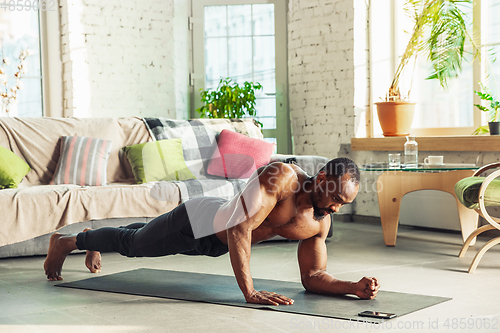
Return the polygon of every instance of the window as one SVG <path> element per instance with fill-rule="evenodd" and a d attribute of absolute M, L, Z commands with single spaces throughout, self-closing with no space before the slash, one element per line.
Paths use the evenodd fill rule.
<path fill-rule="evenodd" d="M 264 90 L 257 92 L 256 108 L 259 112 L 257 119 L 262 122 L 265 129 L 276 129 L 276 100 L 275 96 L 276 80 L 274 45 L 275 45 L 274 20 L 274 4 L 244 4 L 246 5 L 208 6 L 204 7 L 205 49 L 205 89 L 216 89 L 221 78 L 231 77 L 236 82 L 241 85 L 246 81 L 261 83 Z"/>
<path fill-rule="evenodd" d="M 409 39 L 409 34 L 413 28 L 413 21 L 405 14 L 403 6 L 406 1 L 386 0 L 355 0 L 355 110 L 358 120 L 356 124 L 356 136 L 360 137 L 381 136 L 382 132 L 378 121 L 374 104 L 382 99 L 388 90 L 396 67 Z M 458 78 L 451 81 L 447 90 L 441 88 L 438 80 L 426 80 L 432 69 L 424 54 L 419 54 L 416 60 L 412 59 L 403 72 L 400 85 L 402 94 L 406 95 L 411 90 L 410 101 L 417 102 L 412 128 L 412 135 L 469 135 L 486 120 L 485 116 L 473 105 L 478 102 L 473 90 L 480 90 L 477 81 L 484 79 L 484 67 L 478 61 L 472 62 L 472 56 L 468 56 L 468 60 L 463 63 L 462 72 Z M 482 54 L 486 54 L 488 49 L 496 51 L 500 56 L 500 25 L 495 15 L 500 9 L 500 0 L 476 0 L 474 8 L 461 7 L 470 20 L 472 30 L 472 18 L 476 19 L 474 25 L 481 26 Z M 370 29 L 368 40 L 365 34 L 367 25 Z M 495 61 L 495 70 L 498 74 L 500 67 Z M 472 51 L 471 45 L 466 45 L 466 51 Z M 368 45 L 370 52 L 364 52 Z M 369 25 L 365 22 L 369 19 Z"/>
<path fill-rule="evenodd" d="M 495 54 L 495 57 L 485 60 L 488 63 L 483 63 L 486 72 L 490 71 L 496 80 L 496 84 L 500 85 L 500 64 L 498 60 L 500 56 L 500 22 L 498 18 L 498 14 L 500 11 L 500 0 L 482 0 L 482 13 L 483 13 L 481 21 L 483 52 L 488 52 Z M 500 99 L 500 91 L 492 92 L 497 94 L 497 99 Z"/>
<path fill-rule="evenodd" d="M 39 11 L 35 11 L 32 7 L 19 7 L 15 6 L 16 10 L 0 10 L 0 41 L 1 45 L 0 58 L 9 58 L 11 65 L 5 67 L 8 80 L 6 85 L 0 85 L 0 90 L 4 93 L 17 83 L 14 75 L 18 70 L 20 52 L 28 48 L 34 53 L 26 59 L 27 73 L 20 78 L 23 86 L 17 94 L 17 116 L 22 117 L 34 117 L 43 115 L 42 80 L 40 42 L 40 20 Z"/>
<path fill-rule="evenodd" d="M 216 89 L 221 78 L 229 77 L 240 85 L 246 81 L 260 82 L 264 89 L 256 93 L 257 120 L 263 124 L 263 131 L 266 141 L 277 143 L 277 151 L 281 153 L 289 153 L 291 149 L 287 102 L 286 47 L 286 8 L 284 0 L 236 0 L 232 1 L 205 0 L 201 1 L 193 1 L 193 41 L 194 83 L 194 109 L 200 107 L 199 89 Z"/>

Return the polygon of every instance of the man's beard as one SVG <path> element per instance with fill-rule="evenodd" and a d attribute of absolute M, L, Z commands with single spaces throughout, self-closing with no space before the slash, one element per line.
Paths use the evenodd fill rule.
<path fill-rule="evenodd" d="M 321 221 L 326 215 L 323 213 L 327 212 L 331 214 L 332 213 L 334 213 L 331 209 L 327 208 L 320 208 L 317 204 L 318 200 L 319 202 L 317 195 L 316 196 L 313 192 L 311 195 L 311 199 L 313 207 L 313 216 L 314 220 L 319 221 Z"/>
<path fill-rule="evenodd" d="M 319 208 L 314 202 L 313 205 L 313 216 L 314 220 L 319 221 L 320 221 L 327 215 L 324 215 L 325 212 L 332 213 L 334 212 L 329 209 L 321 208 Z"/>

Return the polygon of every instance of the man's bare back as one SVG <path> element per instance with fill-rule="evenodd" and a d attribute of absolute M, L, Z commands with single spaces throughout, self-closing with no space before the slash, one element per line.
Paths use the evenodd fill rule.
<path fill-rule="evenodd" d="M 345 204 L 351 203 L 356 197 L 359 187 L 359 171 L 353 162 L 347 159 L 336 159 L 329 162 L 322 171 L 313 177 L 309 176 L 298 167 L 290 164 L 274 163 L 259 169 L 248 182 L 243 191 L 229 201 L 221 205 L 213 216 L 213 225 L 218 242 L 227 246 L 236 280 L 247 302 L 280 305 L 292 304 L 294 301 L 285 296 L 265 291 L 255 291 L 249 266 L 251 245 L 271 238 L 278 235 L 288 239 L 299 240 L 298 257 L 302 283 L 307 290 L 324 294 L 353 294 L 362 298 L 373 299 L 380 288 L 377 279 L 364 277 L 358 282 L 341 281 L 326 272 L 327 255 L 325 242 L 331 223 L 329 214 L 336 212 Z M 45 265 L 47 277 L 51 280 L 58 280 L 64 259 L 68 253 L 77 248 L 75 235 L 54 235 L 50 245 L 49 252 Z M 97 252 L 88 252 L 87 259 L 95 258 Z M 340 166 L 345 169 L 334 171 Z"/>

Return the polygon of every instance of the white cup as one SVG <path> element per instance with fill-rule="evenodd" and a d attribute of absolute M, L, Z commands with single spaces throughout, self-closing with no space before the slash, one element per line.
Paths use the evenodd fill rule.
<path fill-rule="evenodd" d="M 442 165 L 443 163 L 443 156 L 429 156 L 424 159 L 424 164 L 427 165 Z"/>

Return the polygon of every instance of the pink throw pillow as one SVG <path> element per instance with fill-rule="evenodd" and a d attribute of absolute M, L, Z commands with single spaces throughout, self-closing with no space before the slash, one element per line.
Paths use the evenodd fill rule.
<path fill-rule="evenodd" d="M 224 129 L 221 132 L 218 138 L 218 150 L 215 151 L 209 163 L 207 174 L 235 179 L 240 178 L 249 178 L 254 171 L 263 166 L 267 165 L 270 161 L 271 156 L 274 150 L 274 144 L 262 140 L 251 138 L 239 133 Z"/>

